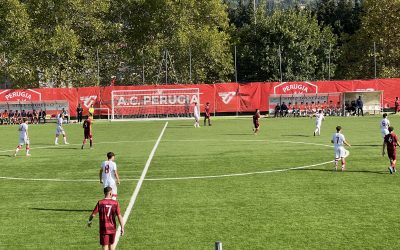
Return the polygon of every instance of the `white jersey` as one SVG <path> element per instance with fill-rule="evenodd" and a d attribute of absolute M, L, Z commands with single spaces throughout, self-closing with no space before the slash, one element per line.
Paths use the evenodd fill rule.
<path fill-rule="evenodd" d="M 20 125 L 20 129 L 19 127 L 20 134 L 20 138 L 27 138 L 28 124 L 24 123 L 23 123 L 21 124 Z"/>
<path fill-rule="evenodd" d="M 102 170 L 102 176 L 104 187 L 108 187 L 109 186 L 113 188 L 113 190 L 116 183 L 115 178 L 115 172 L 117 169 L 116 163 L 112 161 L 104 161 L 101 166 Z"/>
<path fill-rule="evenodd" d="M 332 139 L 334 143 L 334 147 L 336 148 L 343 147 L 345 140 L 345 136 L 342 134 L 340 133 L 336 133 L 334 134 Z"/>
<path fill-rule="evenodd" d="M 194 108 L 194 117 L 199 117 L 199 112 L 200 114 L 198 106 L 196 105 Z"/>
<path fill-rule="evenodd" d="M 28 134 L 27 130 L 28 132 L 28 124 L 24 123 L 22 123 L 21 125 L 20 123 L 19 132 L 20 132 L 19 139 L 19 145 L 29 144 Z"/>
<path fill-rule="evenodd" d="M 324 121 L 324 117 L 323 113 L 317 113 L 316 116 L 316 122 L 317 126 L 320 125 L 321 125 L 322 121 L 323 119 Z"/>
<path fill-rule="evenodd" d="M 62 117 L 58 117 L 57 120 L 57 126 L 63 127 L 62 126 L 63 122 L 63 118 Z"/>
<path fill-rule="evenodd" d="M 64 134 L 64 130 L 62 126 L 63 122 L 63 118 L 62 117 L 58 117 L 57 120 L 57 122 L 56 135 L 63 134 Z"/>
<path fill-rule="evenodd" d="M 381 130 L 385 130 L 386 129 L 387 131 L 390 125 L 390 121 L 386 118 L 382 119 L 382 120 L 380 124 Z"/>

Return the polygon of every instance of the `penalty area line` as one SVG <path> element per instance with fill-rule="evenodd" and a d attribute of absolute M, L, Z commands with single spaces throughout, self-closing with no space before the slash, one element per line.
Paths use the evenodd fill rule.
<path fill-rule="evenodd" d="M 168 122 L 166 122 L 154 146 L 149 156 L 142 173 L 134 191 L 131 197 L 130 201 L 126 210 L 123 216 L 123 219 L 125 226 L 132 210 L 140 190 L 152 160 L 154 156 L 159 144 L 168 125 Z M 115 249 L 117 246 L 120 238 L 121 232 L 121 226 L 119 226 L 116 233 L 115 245 Z"/>

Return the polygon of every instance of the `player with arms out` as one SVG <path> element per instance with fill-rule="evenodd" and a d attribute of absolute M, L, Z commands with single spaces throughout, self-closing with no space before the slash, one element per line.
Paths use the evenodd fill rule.
<path fill-rule="evenodd" d="M 111 250 L 115 249 L 114 243 L 117 230 L 115 217 L 117 217 L 121 228 L 121 237 L 124 233 L 124 223 L 123 218 L 120 212 L 120 207 L 118 202 L 112 199 L 112 187 L 105 187 L 104 192 L 105 198 L 97 202 L 96 206 L 91 214 L 87 223 L 90 228 L 93 219 L 98 212 L 99 216 L 99 222 L 100 244 L 104 250 L 112 249 Z"/>
<path fill-rule="evenodd" d="M 104 187 L 111 187 L 113 191 L 112 192 L 112 197 L 115 201 L 117 198 L 117 187 L 116 183 L 120 185 L 120 181 L 119 176 L 117 170 L 117 166 L 115 162 L 115 154 L 112 152 L 108 152 L 107 155 L 107 159 L 109 159 L 103 162 L 102 162 L 99 174 L 100 182 L 104 184 Z"/>
<path fill-rule="evenodd" d="M 348 151 L 344 148 L 344 145 L 351 147 L 351 145 L 345 140 L 345 136 L 341 133 L 342 129 L 340 125 L 336 127 L 336 132 L 333 136 L 332 140 L 330 141 L 334 144 L 335 156 L 335 171 L 337 171 L 338 163 L 339 160 L 341 160 L 342 166 L 342 170 L 343 172 L 346 168 L 345 167 L 346 163 L 345 158 L 349 155 Z"/>
<path fill-rule="evenodd" d="M 82 143 L 81 149 L 83 149 L 85 144 L 88 138 L 90 142 L 90 149 L 94 148 L 93 147 L 92 130 L 92 120 L 90 116 L 84 121 L 83 126 L 84 132 L 84 136 L 83 145 Z"/>
<path fill-rule="evenodd" d="M 63 136 L 64 144 L 70 144 L 67 141 L 66 134 L 63 127 L 63 122 L 64 116 L 65 115 L 61 114 L 57 116 L 57 126 L 56 130 L 55 145 L 58 145 L 58 139 L 60 134 L 64 135 Z"/>
<path fill-rule="evenodd" d="M 389 134 L 389 130 L 388 130 L 390 126 L 390 122 L 387 118 L 387 114 L 385 112 L 383 115 L 383 118 L 380 123 L 381 134 L 384 139 L 386 135 Z"/>
<path fill-rule="evenodd" d="M 396 161 L 397 157 L 396 152 L 396 147 L 399 146 L 397 135 L 393 132 L 395 130 L 394 129 L 391 125 L 388 129 L 389 133 L 384 137 L 383 147 L 382 154 L 384 157 L 385 153 L 385 148 L 387 148 L 387 154 L 390 161 L 390 165 L 388 169 L 389 169 L 390 174 L 395 173 L 396 171 Z"/>
<path fill-rule="evenodd" d="M 259 109 L 256 109 L 256 111 L 254 115 L 253 116 L 253 120 L 254 130 L 253 128 L 254 135 L 257 135 L 259 131 L 260 123 L 259 125 L 259 120 L 261 116 L 260 117 L 260 113 Z"/>
<path fill-rule="evenodd" d="M 26 118 L 24 118 L 22 123 L 20 124 L 19 129 L 20 134 L 19 139 L 19 144 L 16 149 L 14 156 L 15 158 L 17 155 L 17 154 L 21 149 L 23 145 L 26 145 L 26 156 L 32 156 L 29 154 L 30 148 L 29 146 L 30 144 L 28 132 L 28 119 Z"/>
<path fill-rule="evenodd" d="M 200 117 L 200 113 L 199 108 L 197 103 L 194 103 L 194 111 L 193 109 L 195 121 L 194 127 L 197 128 L 201 127 L 200 126 L 199 123 Z"/>
<path fill-rule="evenodd" d="M 314 132 L 314 136 L 322 134 L 321 133 L 321 129 L 322 121 L 325 120 L 324 114 L 323 114 L 322 110 L 319 110 L 317 114 L 316 115 L 316 128 Z"/>
<path fill-rule="evenodd" d="M 204 126 L 206 126 L 206 122 L 208 119 L 208 125 L 211 126 L 211 122 L 210 117 L 211 117 L 210 110 L 209 102 L 207 102 L 205 108 L 205 113 L 204 122 Z"/>

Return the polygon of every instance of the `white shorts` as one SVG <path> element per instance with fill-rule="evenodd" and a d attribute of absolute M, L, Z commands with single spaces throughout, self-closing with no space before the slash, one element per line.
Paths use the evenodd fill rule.
<path fill-rule="evenodd" d="M 198 121 L 200 120 L 200 117 L 198 115 L 194 115 L 195 120 Z"/>
<path fill-rule="evenodd" d="M 21 146 L 26 144 L 29 145 L 29 139 L 25 137 L 20 137 L 19 140 L 19 145 L 21 145 Z"/>
<path fill-rule="evenodd" d="M 345 158 L 349 155 L 349 151 L 347 150 L 342 146 L 342 147 L 335 148 L 335 159 L 338 159 Z"/>
<path fill-rule="evenodd" d="M 117 195 L 117 187 L 116 183 L 111 184 L 109 183 L 104 183 L 104 188 L 108 187 L 109 185 L 112 189 L 112 193 L 113 195 Z"/>
<path fill-rule="evenodd" d="M 383 138 L 388 134 L 389 134 L 389 133 L 388 129 L 381 129 L 381 133 Z"/>
<path fill-rule="evenodd" d="M 316 128 L 320 129 L 321 125 L 321 123 L 316 123 Z"/>
<path fill-rule="evenodd" d="M 65 132 L 64 129 L 62 127 L 58 126 L 56 130 L 56 135 L 58 135 L 63 134 L 64 136 Z"/>

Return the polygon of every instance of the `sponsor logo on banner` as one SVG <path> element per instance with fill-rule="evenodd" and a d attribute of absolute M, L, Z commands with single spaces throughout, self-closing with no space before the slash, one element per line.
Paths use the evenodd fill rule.
<path fill-rule="evenodd" d="M 159 91 L 153 95 L 133 95 L 121 96 L 117 97 L 117 102 L 116 106 L 155 106 L 172 105 L 170 106 L 176 105 L 180 106 L 181 105 L 187 105 L 195 103 L 199 103 L 197 94 L 163 94 Z"/>
<path fill-rule="evenodd" d="M 5 90 L 1 92 L 0 93 L 0 100 L 3 101 L 9 102 L 16 101 L 40 101 L 41 99 L 41 93 L 38 92 L 30 89 L 25 89 L 27 90 Z"/>
<path fill-rule="evenodd" d="M 274 87 L 274 94 L 303 94 L 318 93 L 318 86 L 309 82 L 294 83 L 292 82 L 284 82 Z"/>
<path fill-rule="evenodd" d="M 219 92 L 218 94 L 221 98 L 223 102 L 223 103 L 228 104 L 232 101 L 233 97 L 236 96 L 236 92 L 232 91 L 230 92 Z"/>
<path fill-rule="evenodd" d="M 82 96 L 81 95 L 80 100 L 83 101 L 84 106 L 87 108 L 88 108 L 93 104 L 94 104 L 97 98 L 97 96 L 95 95 L 91 95 L 93 96 Z"/>

